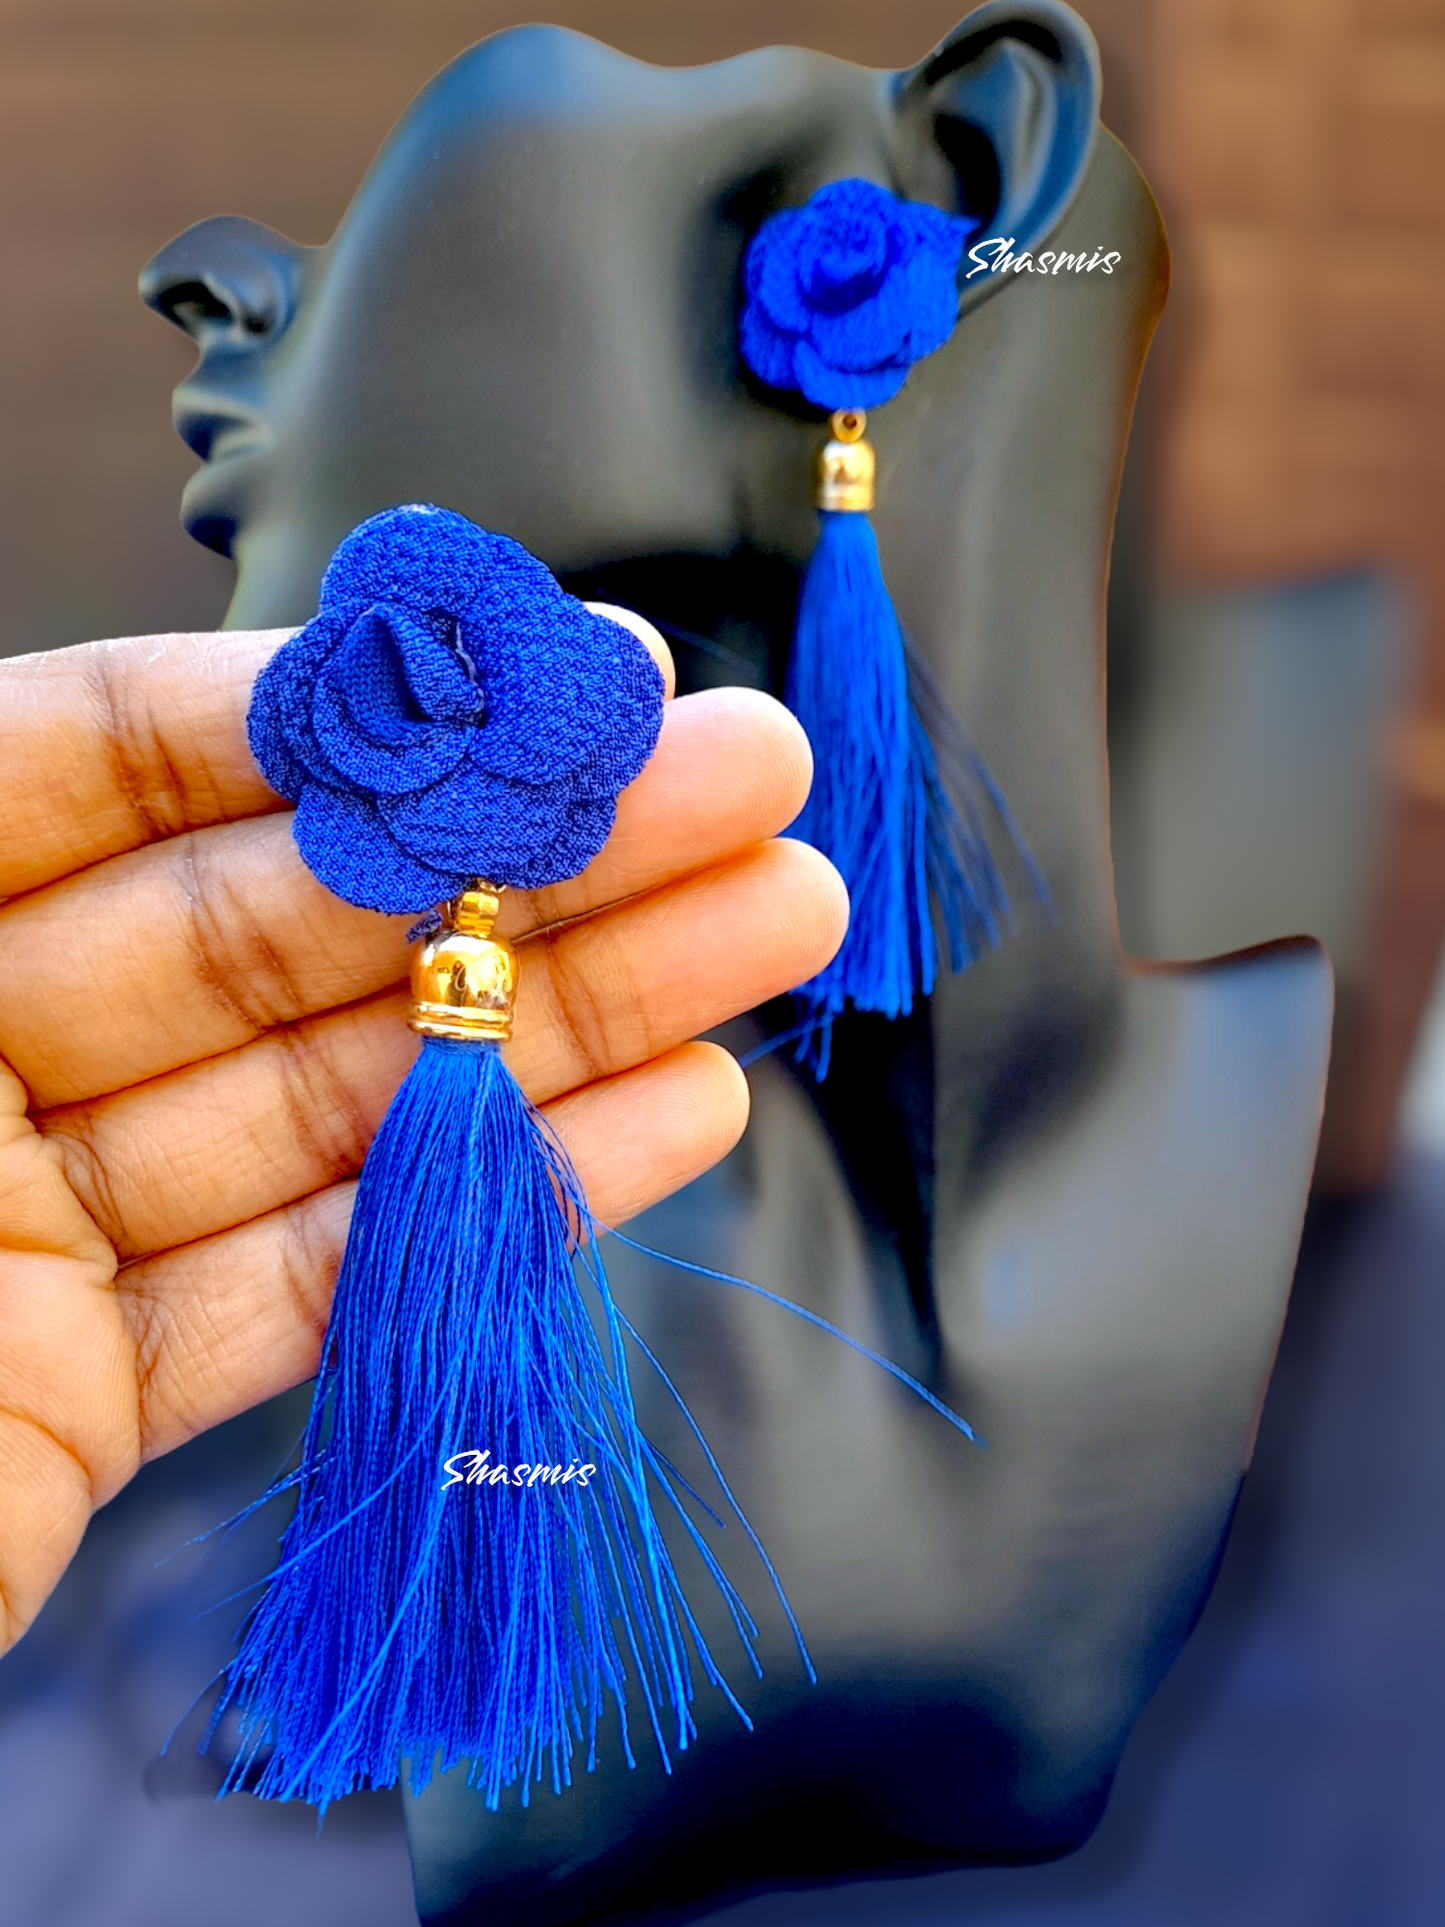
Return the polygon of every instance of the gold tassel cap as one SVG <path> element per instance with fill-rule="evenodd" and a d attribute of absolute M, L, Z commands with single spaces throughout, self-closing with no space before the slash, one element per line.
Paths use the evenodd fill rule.
<path fill-rule="evenodd" d="M 513 946 L 492 934 L 502 887 L 481 882 L 444 906 L 444 927 L 422 943 L 412 964 L 410 1028 L 425 1036 L 483 1042 L 504 1042 L 510 1037 L 519 966 Z"/>
<path fill-rule="evenodd" d="M 818 453 L 814 463 L 815 504 L 821 510 L 867 512 L 874 508 L 876 460 L 872 446 L 864 439 L 867 423 L 866 413 L 862 409 L 835 410 L 830 423 L 831 438 Z"/>

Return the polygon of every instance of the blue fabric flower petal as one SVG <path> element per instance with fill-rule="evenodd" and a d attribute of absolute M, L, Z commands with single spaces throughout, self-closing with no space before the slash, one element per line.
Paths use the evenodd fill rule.
<path fill-rule="evenodd" d="M 322 579 L 320 610 L 352 617 L 379 603 L 392 602 L 422 614 L 437 608 L 459 613 L 470 602 L 485 571 L 494 564 L 494 545 L 502 540 L 456 514 L 420 503 L 385 511 L 361 524 L 339 544 Z"/>
<path fill-rule="evenodd" d="M 377 516 L 346 538 L 327 573 L 323 612 L 283 646 L 259 677 L 247 726 L 264 775 L 297 803 L 296 839 L 304 857 L 328 888 L 365 907 L 390 911 L 421 910 L 479 878 L 528 888 L 559 881 L 590 863 L 611 828 L 617 792 L 635 777 L 653 752 L 662 718 L 664 682 L 648 651 L 628 629 L 588 611 L 515 541 L 477 529 L 449 511 L 413 507 Z"/>
<path fill-rule="evenodd" d="M 957 324 L 958 292 L 952 273 L 940 274 L 927 255 L 921 252 L 900 268 L 897 278 L 900 287 L 908 290 L 906 302 L 910 320 L 909 334 L 901 351 L 911 361 L 919 360 L 943 347 L 951 337 Z"/>
<path fill-rule="evenodd" d="M 311 717 L 317 682 L 347 632 L 345 620 L 335 617 L 318 617 L 289 640 L 267 664 L 256 684 L 260 702 L 275 737 L 281 738 L 293 772 L 298 765 L 310 780 L 327 780 L 332 765 L 315 738 Z M 294 799 L 300 795 L 302 783 L 280 792 Z M 270 752 L 278 774 L 282 773 L 274 742 Z"/>
<path fill-rule="evenodd" d="M 286 675 L 284 650 L 274 655 L 262 669 L 254 687 L 247 718 L 247 731 L 250 750 L 264 778 L 281 797 L 295 800 L 307 781 L 307 772 L 292 750 L 281 712 L 281 692 Z"/>
<path fill-rule="evenodd" d="M 926 203 L 904 201 L 899 204 L 898 215 L 899 225 L 915 248 L 934 253 L 951 274 L 956 272 L 965 245 L 978 226 L 970 219 L 948 214 Z"/>
<path fill-rule="evenodd" d="M 500 780 L 470 762 L 430 790 L 408 797 L 379 799 L 377 806 L 391 836 L 421 863 L 493 877 L 503 873 L 514 886 L 533 888 L 575 877 L 595 857 L 613 826 L 617 791 L 604 780 L 592 794 L 572 787 L 562 803 L 551 786 L 536 786 Z"/>
<path fill-rule="evenodd" d="M 610 796 L 579 800 L 570 808 L 566 821 L 551 844 L 538 849 L 518 866 L 511 880 L 519 888 L 542 889 L 573 877 L 600 853 L 612 831 L 616 814 L 616 799 Z"/>
<path fill-rule="evenodd" d="M 811 315 L 852 312 L 871 301 L 885 283 L 894 259 L 891 224 L 871 213 L 835 217 L 827 221 L 813 220 L 804 236 L 795 269 L 797 281 Z"/>
<path fill-rule="evenodd" d="M 857 370 L 839 370 L 822 358 L 806 340 L 797 345 L 794 362 L 800 392 L 813 404 L 829 411 L 844 408 L 875 408 L 892 399 L 903 387 L 912 365 L 907 359 L 873 369 Z"/>
<path fill-rule="evenodd" d="M 353 726 L 376 748 L 403 748 L 434 729 L 436 720 L 416 699 L 411 661 L 427 649 L 440 651 L 443 647 L 417 618 L 395 608 L 383 605 L 369 609 L 354 620 L 318 678 L 318 692 L 328 690 L 349 710 Z M 471 694 L 466 719 L 475 720 L 480 707 L 478 690 L 469 683 L 458 662 L 455 673 Z M 328 754 L 331 747 L 318 737 Z"/>
<path fill-rule="evenodd" d="M 815 316 L 808 343 L 818 357 L 840 371 L 866 369 L 899 360 L 912 364 L 945 345 L 956 325 L 958 297 L 952 277 L 938 274 L 936 261 L 917 253 L 891 273 L 887 287 L 866 312 Z"/>
<path fill-rule="evenodd" d="M 294 821 L 294 834 L 299 852 L 318 879 L 335 894 L 361 907 L 388 913 L 411 913 L 453 897 L 475 881 L 475 873 L 441 870 L 421 864 L 391 837 L 375 805 L 365 796 L 342 794 L 310 783 L 299 800 Z"/>
<path fill-rule="evenodd" d="M 807 341 L 814 355 L 841 373 L 870 368 L 902 358 L 913 359 L 909 351 L 917 305 L 917 293 L 908 275 L 900 271 L 890 276 L 888 284 L 868 307 L 838 314 L 816 314 Z"/>
<path fill-rule="evenodd" d="M 486 694 L 486 715 L 473 754 L 481 765 L 497 775 L 535 783 L 551 782 L 589 760 L 603 737 L 646 739 L 652 716 L 659 717 L 663 683 L 654 661 L 631 632 L 591 611 L 553 585 L 553 599 L 540 608 L 512 582 L 488 583 L 461 623 L 462 642 L 477 662 Z M 651 753 L 654 731 L 643 758 Z"/>
<path fill-rule="evenodd" d="M 889 224 L 896 220 L 899 208 L 923 204 L 905 202 L 885 187 L 860 177 L 847 177 L 826 184 L 815 192 L 806 206 L 826 219 L 875 219 Z"/>
<path fill-rule="evenodd" d="M 765 220 L 750 244 L 744 267 L 744 299 L 739 338 L 743 359 L 756 375 L 773 386 L 798 388 L 813 404 L 828 409 L 877 406 L 898 392 L 912 363 L 940 347 L 952 332 L 957 316 L 956 268 L 972 224 L 924 203 L 906 202 L 866 180 L 845 180 L 823 187 L 804 208 L 786 210 Z"/>
<path fill-rule="evenodd" d="M 797 262 L 800 249 L 805 245 L 811 220 L 806 210 L 785 210 L 771 217 L 755 238 L 747 257 L 746 276 L 749 296 L 775 326 L 798 335 L 806 332 L 810 316 L 798 279 Z"/>
<path fill-rule="evenodd" d="M 379 609 L 359 617 L 324 669 L 314 695 L 310 716 L 315 738 L 330 764 L 328 774 L 375 794 L 399 794 L 431 784 L 454 769 L 468 752 L 468 731 L 434 722 L 420 711 L 406 677 L 393 626 Z"/>
<path fill-rule="evenodd" d="M 650 758 L 651 750 L 644 750 L 650 691 L 642 689 L 630 691 L 618 700 L 616 713 L 626 726 L 600 739 L 592 755 L 573 772 L 571 781 L 576 795 L 594 798 L 605 794 L 615 797 L 638 777 Z"/>
<path fill-rule="evenodd" d="M 378 808 L 391 834 L 408 852 L 426 864 L 496 877 L 503 871 L 511 873 L 540 845 L 546 846 L 559 834 L 559 798 L 551 786 L 533 786 L 499 778 L 468 760 L 439 784 L 408 796 L 378 799 Z"/>
<path fill-rule="evenodd" d="M 781 332 L 759 305 L 750 305 L 743 310 L 740 325 L 740 347 L 746 364 L 758 378 L 774 388 L 792 389 L 798 386 L 794 370 L 794 348 L 800 335 Z"/>
<path fill-rule="evenodd" d="M 434 722 L 465 724 L 479 721 L 483 707 L 482 693 L 473 666 L 471 674 L 457 644 L 458 620 L 441 612 L 433 612 L 431 623 L 417 619 L 400 607 L 381 604 L 374 613 L 386 622 L 409 690 L 422 714 Z"/>

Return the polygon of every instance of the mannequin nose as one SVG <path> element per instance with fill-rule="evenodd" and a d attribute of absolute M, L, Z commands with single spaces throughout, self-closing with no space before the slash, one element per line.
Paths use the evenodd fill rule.
<path fill-rule="evenodd" d="M 206 220 L 185 231 L 154 256 L 141 272 L 138 289 L 144 303 L 192 337 L 201 348 L 248 352 L 273 342 L 285 329 L 297 307 L 305 249 L 258 223 L 230 216 Z"/>

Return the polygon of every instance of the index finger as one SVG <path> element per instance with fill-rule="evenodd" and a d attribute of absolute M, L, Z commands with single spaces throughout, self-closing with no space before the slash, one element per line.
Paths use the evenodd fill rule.
<path fill-rule="evenodd" d="M 183 832 L 287 808 L 265 781 L 251 758 L 244 725 L 252 687 L 261 668 L 293 629 L 134 636 L 0 661 L 0 898 L 12 897 L 136 848 Z M 671 660 L 659 634 L 642 617 L 609 605 L 593 604 L 595 611 L 621 623 L 647 645 L 671 686 Z"/>
<path fill-rule="evenodd" d="M 256 768 L 246 740 L 245 715 L 255 677 L 291 630 L 147 636 L 92 643 L 0 662 L 0 897 L 15 896 L 105 859 L 177 833 L 285 808 Z"/>

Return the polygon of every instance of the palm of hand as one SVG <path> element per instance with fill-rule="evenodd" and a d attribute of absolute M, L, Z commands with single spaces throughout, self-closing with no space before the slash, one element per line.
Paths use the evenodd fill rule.
<path fill-rule="evenodd" d="M 249 688 L 279 633 L 134 638 L 0 664 L 0 1438 L 7 1474 L 0 1502 L 0 1651 L 21 1637 L 74 1553 L 89 1518 L 149 1459 L 313 1373 L 346 1230 L 356 1169 L 416 1046 L 404 1024 L 407 918 L 380 918 L 329 897 L 296 856 L 285 811 L 251 764 L 243 725 Z M 521 947 L 523 969 L 511 1068 L 566 1142 L 600 1220 L 616 1224 L 692 1179 L 732 1148 L 747 1121 L 747 1087 L 733 1059 L 695 1035 L 811 976 L 841 941 L 847 906 L 837 874 L 808 846 L 778 837 L 807 794 L 807 742 L 784 709 L 758 693 L 721 689 L 670 704 L 656 758 L 622 799 L 613 838 L 580 879 L 506 902 L 502 927 Z"/>

